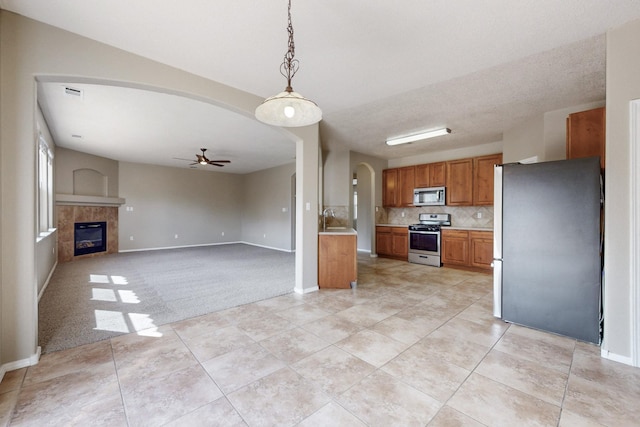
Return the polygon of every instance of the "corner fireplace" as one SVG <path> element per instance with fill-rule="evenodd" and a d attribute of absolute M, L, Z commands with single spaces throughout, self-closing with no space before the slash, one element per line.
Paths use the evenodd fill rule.
<path fill-rule="evenodd" d="M 100 252 L 105 252 L 107 249 L 107 222 L 82 222 L 80 223 L 75 223 L 74 234 L 74 256 L 82 255 Z"/>

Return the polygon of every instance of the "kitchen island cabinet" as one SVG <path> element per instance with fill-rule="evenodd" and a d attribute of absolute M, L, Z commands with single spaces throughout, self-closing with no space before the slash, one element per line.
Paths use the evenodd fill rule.
<path fill-rule="evenodd" d="M 355 230 L 347 228 L 329 228 L 325 231 L 319 233 L 318 240 L 318 284 L 320 288 L 350 288 L 352 283 L 357 282 L 357 235 Z"/>

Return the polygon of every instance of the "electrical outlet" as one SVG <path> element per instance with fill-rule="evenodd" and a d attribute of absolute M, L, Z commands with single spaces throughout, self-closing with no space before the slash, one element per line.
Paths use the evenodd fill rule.
<path fill-rule="evenodd" d="M 178 239 L 178 234 L 175 234 L 174 237 L 176 239 Z"/>
<path fill-rule="evenodd" d="M 130 241 L 133 241 L 134 240 L 134 236 L 132 235 L 129 237 Z"/>
<path fill-rule="evenodd" d="M 224 230 L 222 233 L 221 231 L 221 235 L 224 236 L 225 234 Z"/>
<path fill-rule="evenodd" d="M 263 238 L 266 238 L 266 234 L 263 234 Z"/>

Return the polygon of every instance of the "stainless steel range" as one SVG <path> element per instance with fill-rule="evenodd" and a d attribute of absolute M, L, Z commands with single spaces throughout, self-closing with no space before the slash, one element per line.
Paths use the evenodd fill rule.
<path fill-rule="evenodd" d="M 435 214 L 423 213 L 419 215 L 419 223 L 408 226 L 409 245 L 408 252 L 408 258 L 409 262 L 428 265 L 432 266 L 441 267 L 441 226 L 451 226 L 451 215 L 445 213 Z"/>

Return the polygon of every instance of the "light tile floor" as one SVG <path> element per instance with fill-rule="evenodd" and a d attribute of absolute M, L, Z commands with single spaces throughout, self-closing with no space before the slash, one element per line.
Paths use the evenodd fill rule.
<path fill-rule="evenodd" d="M 640 370 L 600 358 L 597 346 L 505 323 L 492 317 L 491 276 L 443 268 L 433 268 L 390 260 L 360 257 L 358 288 L 351 290 L 323 290 L 303 296 L 292 294 L 164 326 L 143 333 L 127 335 L 73 349 L 43 355 L 39 365 L 7 373 L 0 386 L 0 425 L 143 426 L 486 426 L 640 426 Z"/>

